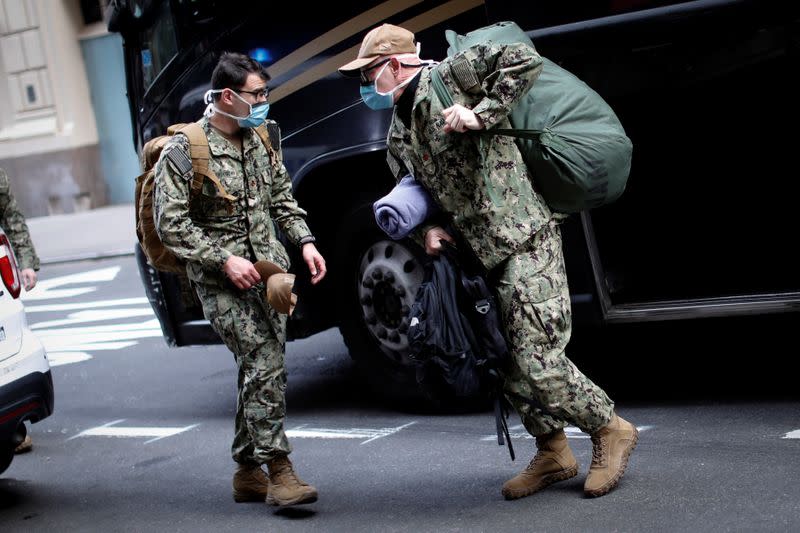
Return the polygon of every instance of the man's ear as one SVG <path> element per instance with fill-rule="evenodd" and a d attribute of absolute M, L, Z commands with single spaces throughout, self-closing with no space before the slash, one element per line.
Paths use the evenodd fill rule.
<path fill-rule="evenodd" d="M 390 64 L 392 71 L 395 76 L 397 75 L 401 67 L 401 63 L 400 58 L 399 60 L 397 56 L 392 56 L 390 59 Z"/>
<path fill-rule="evenodd" d="M 233 103 L 233 99 L 232 90 L 228 88 L 225 88 L 220 94 L 220 101 L 226 104 L 226 105 L 230 105 Z"/>

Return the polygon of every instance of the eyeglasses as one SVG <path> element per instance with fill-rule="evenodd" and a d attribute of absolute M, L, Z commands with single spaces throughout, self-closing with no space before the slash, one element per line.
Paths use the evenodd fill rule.
<path fill-rule="evenodd" d="M 360 70 L 360 79 L 362 85 L 367 85 L 373 82 L 371 81 L 367 75 L 367 73 L 385 64 L 391 60 L 391 58 L 386 58 L 378 63 Z"/>
<path fill-rule="evenodd" d="M 372 84 L 374 80 L 370 80 L 366 73 L 377 68 L 385 64 L 391 60 L 391 58 L 388 58 L 374 65 L 367 67 L 364 69 L 360 70 L 360 75 L 361 85 L 364 86 Z M 408 64 L 400 62 L 399 65 L 403 67 L 410 68 L 418 68 L 426 65 L 422 63 L 416 64 Z"/>
<path fill-rule="evenodd" d="M 258 90 L 252 91 L 243 90 L 241 89 L 235 92 L 241 93 L 245 93 L 250 94 L 258 98 L 262 98 L 267 99 L 269 95 L 269 90 L 268 86 Z"/>

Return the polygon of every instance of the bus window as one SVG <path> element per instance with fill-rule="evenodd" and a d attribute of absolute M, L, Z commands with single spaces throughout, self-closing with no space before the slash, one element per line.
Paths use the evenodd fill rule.
<path fill-rule="evenodd" d="M 174 20 L 171 13 L 169 2 L 162 2 L 153 24 L 140 34 L 141 54 L 140 61 L 142 72 L 142 78 L 145 91 L 149 88 L 153 82 L 168 63 L 178 52 Z"/>

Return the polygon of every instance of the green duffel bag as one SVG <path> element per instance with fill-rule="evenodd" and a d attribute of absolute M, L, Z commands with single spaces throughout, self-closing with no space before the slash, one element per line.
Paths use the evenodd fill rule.
<path fill-rule="evenodd" d="M 623 193 L 630 171 L 632 152 L 632 144 L 616 115 L 603 98 L 577 77 L 544 57 L 543 70 L 531 89 L 512 111 L 509 118 L 514 129 L 492 128 L 481 133 L 514 136 L 532 176 L 535 188 L 540 192 L 552 210 L 566 213 L 572 213 L 597 207 L 614 201 Z M 523 42 L 534 46 L 530 39 L 518 25 L 512 22 L 502 22 L 461 35 L 449 29 L 446 33 L 448 57 L 479 43 L 490 41 L 501 44 Z M 449 107 L 453 101 L 437 70 L 432 70 L 432 82 L 435 93 L 445 107 Z"/>

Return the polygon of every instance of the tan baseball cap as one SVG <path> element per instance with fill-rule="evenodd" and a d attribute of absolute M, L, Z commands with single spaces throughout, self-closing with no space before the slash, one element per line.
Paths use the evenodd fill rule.
<path fill-rule="evenodd" d="M 346 76 L 359 76 L 359 70 L 381 56 L 405 53 L 416 53 L 416 45 L 413 33 L 403 28 L 387 23 L 371 30 L 364 38 L 356 59 L 346 64 L 338 69 L 340 73 Z"/>
<path fill-rule="evenodd" d="M 254 266 L 258 272 L 265 284 L 266 288 L 265 294 L 268 304 L 278 312 L 284 314 L 291 315 L 296 305 L 297 297 L 292 291 L 295 280 L 295 275 L 287 273 L 283 268 L 269 261 L 262 260 L 255 263 Z"/>

